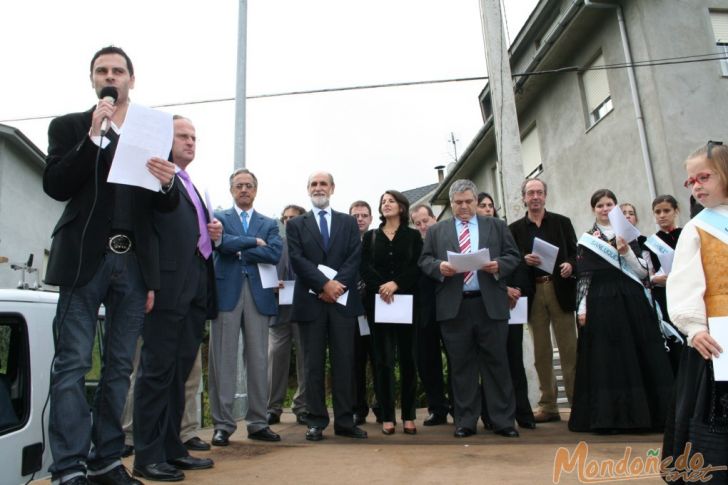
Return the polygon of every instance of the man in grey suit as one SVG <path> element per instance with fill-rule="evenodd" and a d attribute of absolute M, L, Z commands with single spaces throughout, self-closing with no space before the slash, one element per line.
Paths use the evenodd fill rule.
<path fill-rule="evenodd" d="M 280 304 L 278 318 L 269 330 L 268 373 L 268 384 L 269 388 L 267 422 L 271 425 L 279 423 L 282 412 L 282 406 L 285 399 L 288 387 L 291 353 L 295 341 L 297 389 L 293 397 L 292 410 L 295 415 L 297 424 L 306 424 L 307 410 L 305 400 L 305 381 L 302 344 L 298 322 L 291 320 L 292 308 L 290 304 Z M 282 255 L 277 266 L 280 281 L 294 281 L 296 277 L 291 265 L 286 241 L 284 237 Z M 284 229 L 289 220 L 306 213 L 303 207 L 291 204 L 284 208 L 281 219 Z"/>
<path fill-rule="evenodd" d="M 271 430 L 266 419 L 269 326 L 274 322 L 277 312 L 276 296 L 272 288 L 262 288 L 259 264 L 277 264 L 281 256 L 282 242 L 276 220 L 255 212 L 253 205 L 257 192 L 258 181 L 254 174 L 246 169 L 238 169 L 230 177 L 230 190 L 236 203 L 232 208 L 216 213 L 216 218 L 222 223 L 224 231 L 215 253 L 215 271 L 217 280 L 219 315 L 211 325 L 209 352 L 209 388 L 211 412 L 215 430 L 212 441 L 214 446 L 228 446 L 230 436 L 237 427 L 232 411 L 236 380 L 238 344 L 241 329 L 243 337 L 243 359 L 246 371 L 248 404 L 246 416 L 248 438 L 263 441 L 280 441 L 280 436 Z"/>
<path fill-rule="evenodd" d="M 465 437 L 475 434 L 481 406 L 481 398 L 478 385 L 479 372 L 482 378 L 488 411 L 495 433 L 508 437 L 518 437 L 518 432 L 514 429 L 515 399 L 508 364 L 506 349 L 510 311 L 505 278 L 513 272 L 519 263 L 520 255 L 506 224 L 497 218 L 476 216 L 478 190 L 474 183 L 461 178 L 450 185 L 449 196 L 454 218 L 441 221 L 428 230 L 419 264 L 425 274 L 438 281 L 436 296 L 436 319 L 440 324 L 443 340 L 450 358 L 456 430 L 455 437 Z M 488 247 L 491 259 L 476 271 L 460 273 L 448 262 L 447 251 L 463 253 L 475 252 Z"/>

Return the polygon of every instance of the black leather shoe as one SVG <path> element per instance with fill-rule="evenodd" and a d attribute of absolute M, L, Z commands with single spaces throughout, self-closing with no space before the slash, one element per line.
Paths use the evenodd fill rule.
<path fill-rule="evenodd" d="M 208 458 L 202 458 L 194 457 L 190 455 L 174 459 L 168 461 L 169 464 L 179 469 L 184 470 L 196 470 L 212 468 L 214 464 L 213 460 Z"/>
<path fill-rule="evenodd" d="M 270 442 L 276 442 L 281 440 L 280 436 L 276 433 L 272 431 L 269 427 L 267 427 L 253 433 L 249 433 L 248 436 L 249 439 Z"/>
<path fill-rule="evenodd" d="M 307 423 L 308 413 L 304 412 L 300 412 L 296 417 L 296 420 L 297 424 L 302 425 L 307 425 Z"/>
<path fill-rule="evenodd" d="M 471 436 L 475 434 L 476 434 L 475 430 L 469 428 L 461 427 L 457 427 L 453 435 L 457 438 L 463 438 Z"/>
<path fill-rule="evenodd" d="M 211 444 L 215 446 L 229 446 L 229 439 L 230 433 L 224 430 L 218 429 L 214 431 L 214 432 Z"/>
<path fill-rule="evenodd" d="M 537 424 L 533 421 L 517 421 L 520 428 L 529 429 L 535 429 Z"/>
<path fill-rule="evenodd" d="M 433 426 L 447 424 L 447 416 L 434 413 L 431 413 L 423 422 L 423 426 Z"/>
<path fill-rule="evenodd" d="M 499 430 L 496 430 L 495 433 L 502 436 L 512 438 L 518 437 L 520 436 L 518 432 L 515 428 L 511 427 L 507 427 Z"/>
<path fill-rule="evenodd" d="M 167 463 L 163 462 L 159 463 L 140 466 L 135 466 L 133 472 L 134 476 L 138 476 L 153 481 L 182 481 L 185 477 L 184 473 L 175 467 Z M 136 483 L 142 484 L 138 480 Z"/>
<path fill-rule="evenodd" d="M 266 420 L 268 425 L 271 425 L 280 423 L 280 417 L 279 415 L 272 412 L 268 412 L 266 416 Z"/>
<path fill-rule="evenodd" d="M 77 476 L 68 481 L 63 482 L 63 485 L 85 485 L 89 484 L 89 482 L 85 476 Z"/>
<path fill-rule="evenodd" d="M 210 444 L 195 436 L 184 443 L 186 449 L 196 451 L 207 451 L 211 449 Z"/>
<path fill-rule="evenodd" d="M 351 427 L 353 428 L 339 428 L 335 427 L 334 430 L 335 435 L 347 437 L 351 438 L 364 439 L 368 438 L 367 432 L 356 426 Z"/>
<path fill-rule="evenodd" d="M 124 458 L 128 457 L 134 454 L 134 446 L 132 445 L 124 445 L 124 447 L 122 451 L 121 457 Z"/>
<path fill-rule="evenodd" d="M 142 482 L 131 477 L 126 469 L 123 465 L 118 465 L 105 473 L 97 475 L 88 474 L 87 479 L 89 483 L 103 485 L 143 485 Z"/>
<path fill-rule="evenodd" d="M 313 426 L 308 428 L 305 436 L 306 440 L 311 441 L 321 441 L 323 438 L 323 428 Z"/>
<path fill-rule="evenodd" d="M 366 423 L 366 418 L 365 416 L 360 414 L 354 413 L 353 416 L 353 421 L 355 426 L 359 426 Z"/>

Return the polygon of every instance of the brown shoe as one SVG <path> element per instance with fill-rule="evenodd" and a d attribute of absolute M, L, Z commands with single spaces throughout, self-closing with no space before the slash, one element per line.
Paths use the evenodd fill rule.
<path fill-rule="evenodd" d="M 537 423 L 542 423 L 560 421 L 561 419 L 560 413 L 556 412 L 557 413 L 550 413 L 540 410 L 534 413 L 534 421 Z"/>

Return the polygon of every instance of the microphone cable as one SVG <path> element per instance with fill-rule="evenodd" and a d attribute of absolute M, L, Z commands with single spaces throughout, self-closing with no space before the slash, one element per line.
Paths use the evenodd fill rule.
<path fill-rule="evenodd" d="M 52 373 L 57 354 L 56 349 L 58 345 L 67 313 L 80 276 L 84 250 L 85 236 L 96 208 L 98 197 L 99 186 L 98 175 L 98 169 L 104 132 L 99 141 L 94 164 L 94 185 L 93 200 L 89 214 L 84 224 L 81 236 L 81 241 L 79 247 L 79 259 L 74 279 L 69 291 L 67 300 L 58 322 L 54 322 L 53 329 L 54 352 L 49 371 L 49 379 L 48 390 L 41 414 L 41 430 L 42 434 L 41 451 L 41 463 L 46 448 L 45 417 L 46 411 L 49 403 L 52 384 Z M 32 473 L 30 478 L 25 485 L 29 485 L 34 479 L 37 470 Z M 93 341 L 92 343 L 92 353 L 93 351 Z"/>

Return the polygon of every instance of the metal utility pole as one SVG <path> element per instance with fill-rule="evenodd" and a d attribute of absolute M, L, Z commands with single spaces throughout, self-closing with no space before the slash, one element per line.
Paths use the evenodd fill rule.
<path fill-rule="evenodd" d="M 239 0 L 238 33 L 237 58 L 236 81 L 236 100 L 235 105 L 236 111 L 234 141 L 235 139 L 234 160 L 234 169 L 245 168 L 245 144 L 246 122 L 246 55 L 247 33 L 247 0 Z"/>
<path fill-rule="evenodd" d="M 505 215 L 508 222 L 516 220 L 523 211 L 520 184 L 524 178 L 519 129 L 507 42 L 505 38 L 500 0 L 480 0 L 480 6 L 487 67 L 494 117 L 495 136 L 497 149 L 501 189 L 504 199 Z"/>

